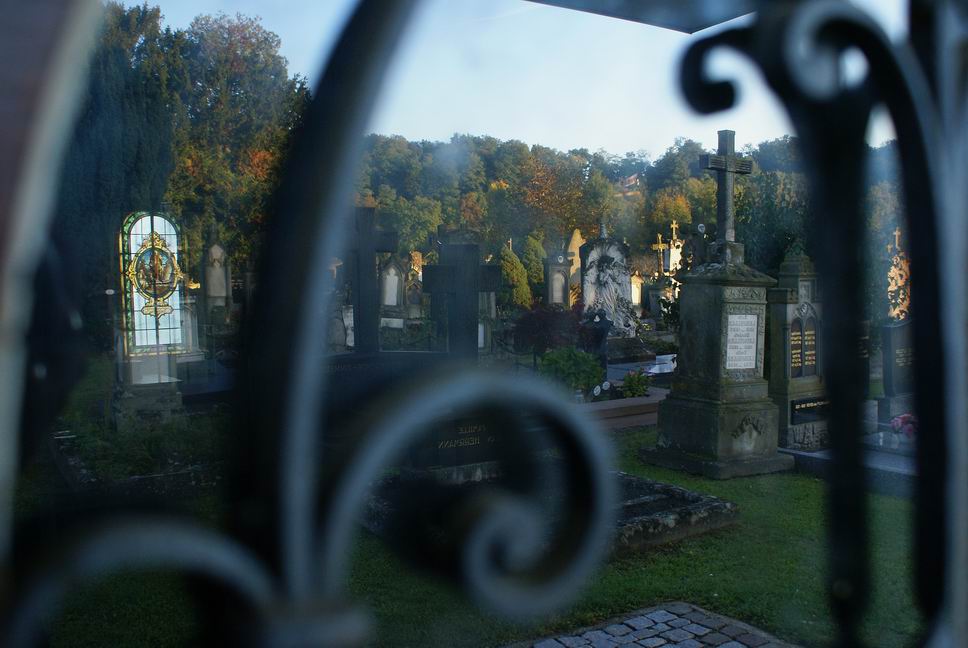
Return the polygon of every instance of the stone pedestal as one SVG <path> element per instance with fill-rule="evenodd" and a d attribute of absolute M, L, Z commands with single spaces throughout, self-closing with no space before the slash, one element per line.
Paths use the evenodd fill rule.
<path fill-rule="evenodd" d="M 139 425 L 149 421 L 167 421 L 183 413 L 182 398 L 178 385 L 176 356 L 168 353 L 160 353 L 134 357 L 122 362 L 122 383 L 117 385 L 112 404 L 114 422 L 118 430 L 137 430 Z"/>
<path fill-rule="evenodd" d="M 822 309 L 820 301 L 816 274 L 812 262 L 801 252 L 795 252 L 787 255 L 780 267 L 779 286 L 768 291 L 770 306 L 770 366 L 769 389 L 770 396 L 779 408 L 778 442 L 781 447 L 802 450 L 819 450 L 828 445 L 827 418 L 827 400 L 819 351 L 822 346 L 820 341 Z"/>
<path fill-rule="evenodd" d="M 778 407 L 768 396 L 768 386 L 763 377 L 767 287 L 775 285 L 775 280 L 742 264 L 742 245 L 728 242 L 728 254 L 721 254 L 722 261 L 701 265 L 681 278 L 680 309 L 681 330 L 677 373 L 673 380 L 672 391 L 659 408 L 659 442 L 656 448 L 641 451 L 641 458 L 649 463 L 701 474 L 714 478 L 727 478 L 786 470 L 793 467 L 793 457 L 777 454 Z"/>
<path fill-rule="evenodd" d="M 914 413 L 914 398 L 913 394 L 901 394 L 894 396 L 888 396 L 877 398 L 877 404 L 878 420 L 879 426 L 885 428 L 890 427 L 890 423 L 893 418 L 906 414 Z"/>

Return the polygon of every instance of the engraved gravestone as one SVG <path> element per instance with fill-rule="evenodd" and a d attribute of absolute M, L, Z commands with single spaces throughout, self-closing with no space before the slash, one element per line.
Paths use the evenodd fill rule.
<path fill-rule="evenodd" d="M 717 171 L 719 182 L 717 198 L 717 240 L 706 262 L 695 265 L 680 277 L 680 349 L 670 395 L 659 405 L 659 444 L 654 448 L 641 450 L 640 456 L 648 463 L 700 473 L 717 479 L 791 469 L 793 457 L 777 454 L 777 405 L 769 398 L 767 382 L 764 378 L 766 309 L 766 290 L 775 284 L 775 280 L 743 264 L 743 245 L 734 240 L 734 212 L 732 202 L 732 175 L 751 172 L 751 161 L 735 155 L 733 131 L 719 131 L 719 154 L 705 157 L 704 167 Z"/>
<path fill-rule="evenodd" d="M 891 419 L 900 415 L 914 413 L 913 391 L 914 381 L 914 359 L 911 335 L 911 318 L 898 322 L 893 322 L 881 327 L 881 336 L 884 396 L 878 399 L 878 422 L 889 426 Z"/>
<path fill-rule="evenodd" d="M 826 415 L 827 399 L 821 368 L 818 363 L 819 335 L 822 311 L 816 274 L 813 263 L 796 243 L 787 254 L 780 266 L 778 287 L 767 292 L 770 305 L 770 396 L 779 408 L 778 441 L 780 446 L 794 449 L 811 450 L 825 447 L 828 442 Z"/>

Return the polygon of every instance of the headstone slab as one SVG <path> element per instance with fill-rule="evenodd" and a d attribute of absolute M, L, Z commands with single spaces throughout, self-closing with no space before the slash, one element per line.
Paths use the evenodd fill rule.
<path fill-rule="evenodd" d="M 780 267 L 778 287 L 767 291 L 770 308 L 770 351 L 769 394 L 779 408 L 778 441 L 781 447 L 799 450 L 817 450 L 826 447 L 828 443 L 826 412 L 827 397 L 820 360 L 822 308 L 816 272 L 812 263 L 799 247 L 795 246 L 786 256 Z"/>

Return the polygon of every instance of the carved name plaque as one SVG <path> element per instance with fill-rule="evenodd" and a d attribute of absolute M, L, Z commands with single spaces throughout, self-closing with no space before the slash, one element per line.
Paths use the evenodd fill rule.
<path fill-rule="evenodd" d="M 817 345 L 816 322 L 814 318 L 810 318 L 806 322 L 804 330 L 803 347 L 803 375 L 808 376 L 813 376 L 817 374 L 817 364 L 816 349 Z"/>
<path fill-rule="evenodd" d="M 802 322 L 799 318 L 795 318 L 791 324 L 790 335 L 790 365 L 792 378 L 800 378 L 803 374 L 803 327 Z"/>
<path fill-rule="evenodd" d="M 752 369 L 756 368 L 757 337 L 757 315 L 751 314 L 728 314 L 726 366 L 726 370 Z"/>

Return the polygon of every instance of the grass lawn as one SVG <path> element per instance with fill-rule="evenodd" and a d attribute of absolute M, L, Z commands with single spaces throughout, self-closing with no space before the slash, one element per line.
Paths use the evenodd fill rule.
<path fill-rule="evenodd" d="M 814 478 L 790 473 L 724 481 L 709 480 L 642 464 L 634 454 L 640 446 L 655 444 L 654 426 L 615 435 L 620 469 L 728 499 L 740 505 L 740 522 L 732 527 L 672 545 L 639 557 L 610 561 L 571 609 L 538 627 L 510 626 L 475 612 L 453 591 L 410 573 L 384 551 L 376 539 L 366 538 L 360 543 L 353 580 L 353 591 L 370 604 L 380 625 L 379 645 L 422 646 L 491 646 L 592 624 L 624 612 L 670 600 L 684 600 L 758 626 L 786 640 L 809 646 L 829 645 L 833 633 L 824 590 L 825 547 L 823 482 Z M 910 502 L 897 498 L 875 495 L 870 499 L 873 590 L 865 626 L 868 645 L 885 647 L 913 645 L 920 630 L 920 619 L 914 609 L 911 585 Z"/>
<path fill-rule="evenodd" d="M 738 525 L 662 548 L 639 557 L 610 561 L 570 609 L 538 626 L 510 625 L 475 610 L 456 588 L 410 570 L 372 536 L 361 535 L 355 553 L 350 585 L 351 599 L 371 610 L 377 625 L 373 644 L 384 646 L 494 646 L 595 623 L 617 614 L 669 600 L 684 600 L 758 626 L 786 640 L 808 646 L 828 645 L 833 634 L 823 586 L 825 561 L 824 488 L 820 480 L 795 474 L 781 474 L 719 482 L 640 464 L 635 454 L 638 447 L 655 443 L 655 428 L 643 428 L 615 434 L 620 469 L 733 500 L 741 509 Z M 190 641 L 197 621 L 188 602 L 184 582 L 176 575 L 154 574 L 117 576 L 73 594 L 63 613 L 51 628 L 54 646 L 178 646 Z M 865 627 L 868 645 L 890 647 L 914 644 L 921 622 L 914 608 L 911 586 L 910 504 L 907 500 L 875 495 L 870 499 L 873 590 Z M 216 507 L 199 506 L 200 517 L 209 519 Z"/>

